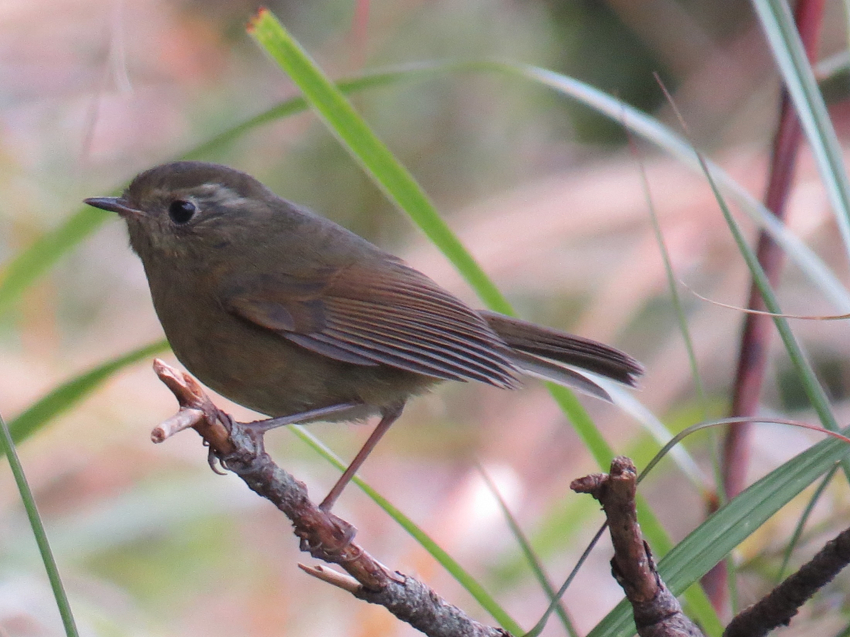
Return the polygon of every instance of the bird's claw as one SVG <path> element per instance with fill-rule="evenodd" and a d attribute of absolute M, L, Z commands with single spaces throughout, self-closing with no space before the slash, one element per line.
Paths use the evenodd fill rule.
<path fill-rule="evenodd" d="M 223 462 L 219 458 L 212 447 L 211 448 L 205 440 L 205 445 L 208 446 L 208 455 L 207 460 L 211 470 L 218 475 L 227 475 L 227 472 L 223 470 L 224 466 Z M 218 468 L 222 466 L 222 469 Z"/>

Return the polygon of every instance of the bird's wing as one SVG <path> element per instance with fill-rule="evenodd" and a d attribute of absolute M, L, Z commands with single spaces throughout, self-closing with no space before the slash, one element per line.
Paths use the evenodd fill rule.
<path fill-rule="evenodd" d="M 516 387 L 516 367 L 510 362 L 507 347 L 479 315 L 425 276 L 400 262 L 387 261 L 376 267 L 357 263 L 340 268 L 328 268 L 298 275 L 268 274 L 234 279 L 223 290 L 221 301 L 229 311 L 253 324 L 275 332 L 290 341 L 317 353 L 337 360 L 359 365 L 385 365 L 441 379 L 477 380 L 501 387 Z"/>

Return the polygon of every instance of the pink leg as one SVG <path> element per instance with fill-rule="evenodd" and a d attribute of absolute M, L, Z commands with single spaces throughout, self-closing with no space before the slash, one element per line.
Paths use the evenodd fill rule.
<path fill-rule="evenodd" d="M 404 402 L 382 410 L 382 418 L 354 459 L 319 506 L 322 511 L 329 511 L 344 489 L 382 437 L 401 414 L 404 407 Z"/>

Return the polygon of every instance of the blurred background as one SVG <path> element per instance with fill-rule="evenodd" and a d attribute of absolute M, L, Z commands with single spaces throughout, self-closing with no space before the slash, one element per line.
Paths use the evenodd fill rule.
<path fill-rule="evenodd" d="M 682 293 L 708 401 L 699 401 L 672 306 L 640 176 L 643 168 L 677 276 L 701 294 L 732 305 L 744 306 L 750 278 L 704 179 L 643 143 L 632 153 L 622 127 L 541 88 L 492 74 L 458 74 L 364 91 L 352 97 L 357 108 L 409 169 L 522 317 L 620 346 L 647 365 L 638 398 L 674 430 L 727 411 L 742 315 Z M 145 361 L 122 372 L 19 448 L 79 621 L 86 635 L 418 635 L 387 613 L 304 575 L 295 564 L 305 560 L 286 520 L 233 476 L 217 477 L 207 467 L 206 452 L 192 431 L 154 447 L 148 432 L 177 407 Z M 244 31 L 256 4 L 230 0 L 2 0 L 0 9 L 0 266 L 81 207 L 83 197 L 114 194 L 138 171 L 174 158 L 295 93 L 293 86 Z M 677 0 L 315 1 L 266 3 L 333 78 L 350 77 L 370 68 L 431 60 L 496 58 L 531 63 L 579 78 L 676 126 L 652 73 L 658 73 L 683 113 L 697 144 L 760 199 L 778 107 L 778 83 L 768 49 L 747 2 Z M 543 386 L 532 381 L 521 393 L 455 384 L 413 401 L 361 473 L 471 572 L 528 629 L 548 606 L 477 467 L 483 465 L 535 546 L 553 580 L 560 584 L 603 519 L 594 502 L 567 489 L 571 480 L 599 469 Z M 140 263 L 128 248 L 124 225 L 110 218 L 0 318 L 0 414 L 11 420 L 54 386 L 101 362 L 162 338 Z M 333 219 L 399 255 L 472 304 L 480 305 L 450 265 L 383 196 L 312 114 L 304 113 L 261 127 L 203 157 L 250 172 L 278 193 Z M 59 635 L 62 629 L 20 501 L 4 462 L 0 482 L 0 634 L 15 637 Z M 349 488 L 336 511 L 358 527 L 360 543 L 384 563 L 422 579 L 482 622 L 491 619 L 412 539 L 356 488 Z M 804 150 L 790 207 L 790 226 L 846 281 L 847 267 L 812 161 Z M 668 460 L 643 485 L 644 493 L 676 542 L 706 515 L 702 492 Z M 830 390 L 839 421 L 846 421 L 848 328 L 841 322 L 800 322 L 794 326 Z M 741 599 L 747 604 L 765 593 L 804 500 L 741 546 Z M 622 596 L 609 574 L 610 550 L 603 541 L 564 599 L 581 634 L 593 627 Z M 287 430 L 267 436 L 268 451 L 321 499 L 337 473 Z M 632 455 L 642 467 L 658 447 L 637 423 L 612 406 L 582 399 L 616 452 Z M 759 425 L 749 474 L 755 480 L 819 438 L 796 429 Z M 765 411 L 805 419 L 804 400 L 778 344 L 765 392 Z M 848 514 L 846 486 L 837 485 L 819 505 L 799 555 L 816 550 Z M 840 625 L 848 584 L 845 576 L 805 609 L 799 623 L 820 635 Z M 836 313 L 791 265 L 784 274 L 779 298 L 789 314 Z M 316 424 L 309 429 L 345 458 L 353 457 L 369 427 Z M 847 48 L 840 4 L 830 3 L 821 57 Z M 702 434 L 687 443 L 707 477 L 712 475 L 711 436 Z M 847 109 L 835 106 L 837 130 L 847 130 Z M 221 399 L 242 420 L 255 417 Z M 565 634 L 553 619 L 544 635 Z"/>

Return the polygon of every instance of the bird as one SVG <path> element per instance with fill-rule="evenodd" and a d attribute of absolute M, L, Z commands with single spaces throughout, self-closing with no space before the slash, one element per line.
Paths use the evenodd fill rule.
<path fill-rule="evenodd" d="M 328 511 L 386 431 L 399 418 L 407 401 L 444 381 L 475 381 L 505 389 L 520 388 L 522 376 L 540 377 L 610 402 L 610 395 L 592 377 L 596 375 L 633 387 L 644 369 L 633 357 L 611 346 L 487 310 L 474 309 L 410 265 L 329 219 L 279 197 L 251 175 L 223 165 L 188 160 L 159 165 L 137 174 L 121 196 L 85 198 L 87 205 L 117 213 L 127 224 L 130 246 L 143 263 L 155 311 L 176 358 L 203 383 L 230 400 L 270 417 L 251 424 L 259 434 L 282 425 L 319 421 L 360 421 L 376 414 L 381 419 L 358 454 L 319 506 Z"/>

